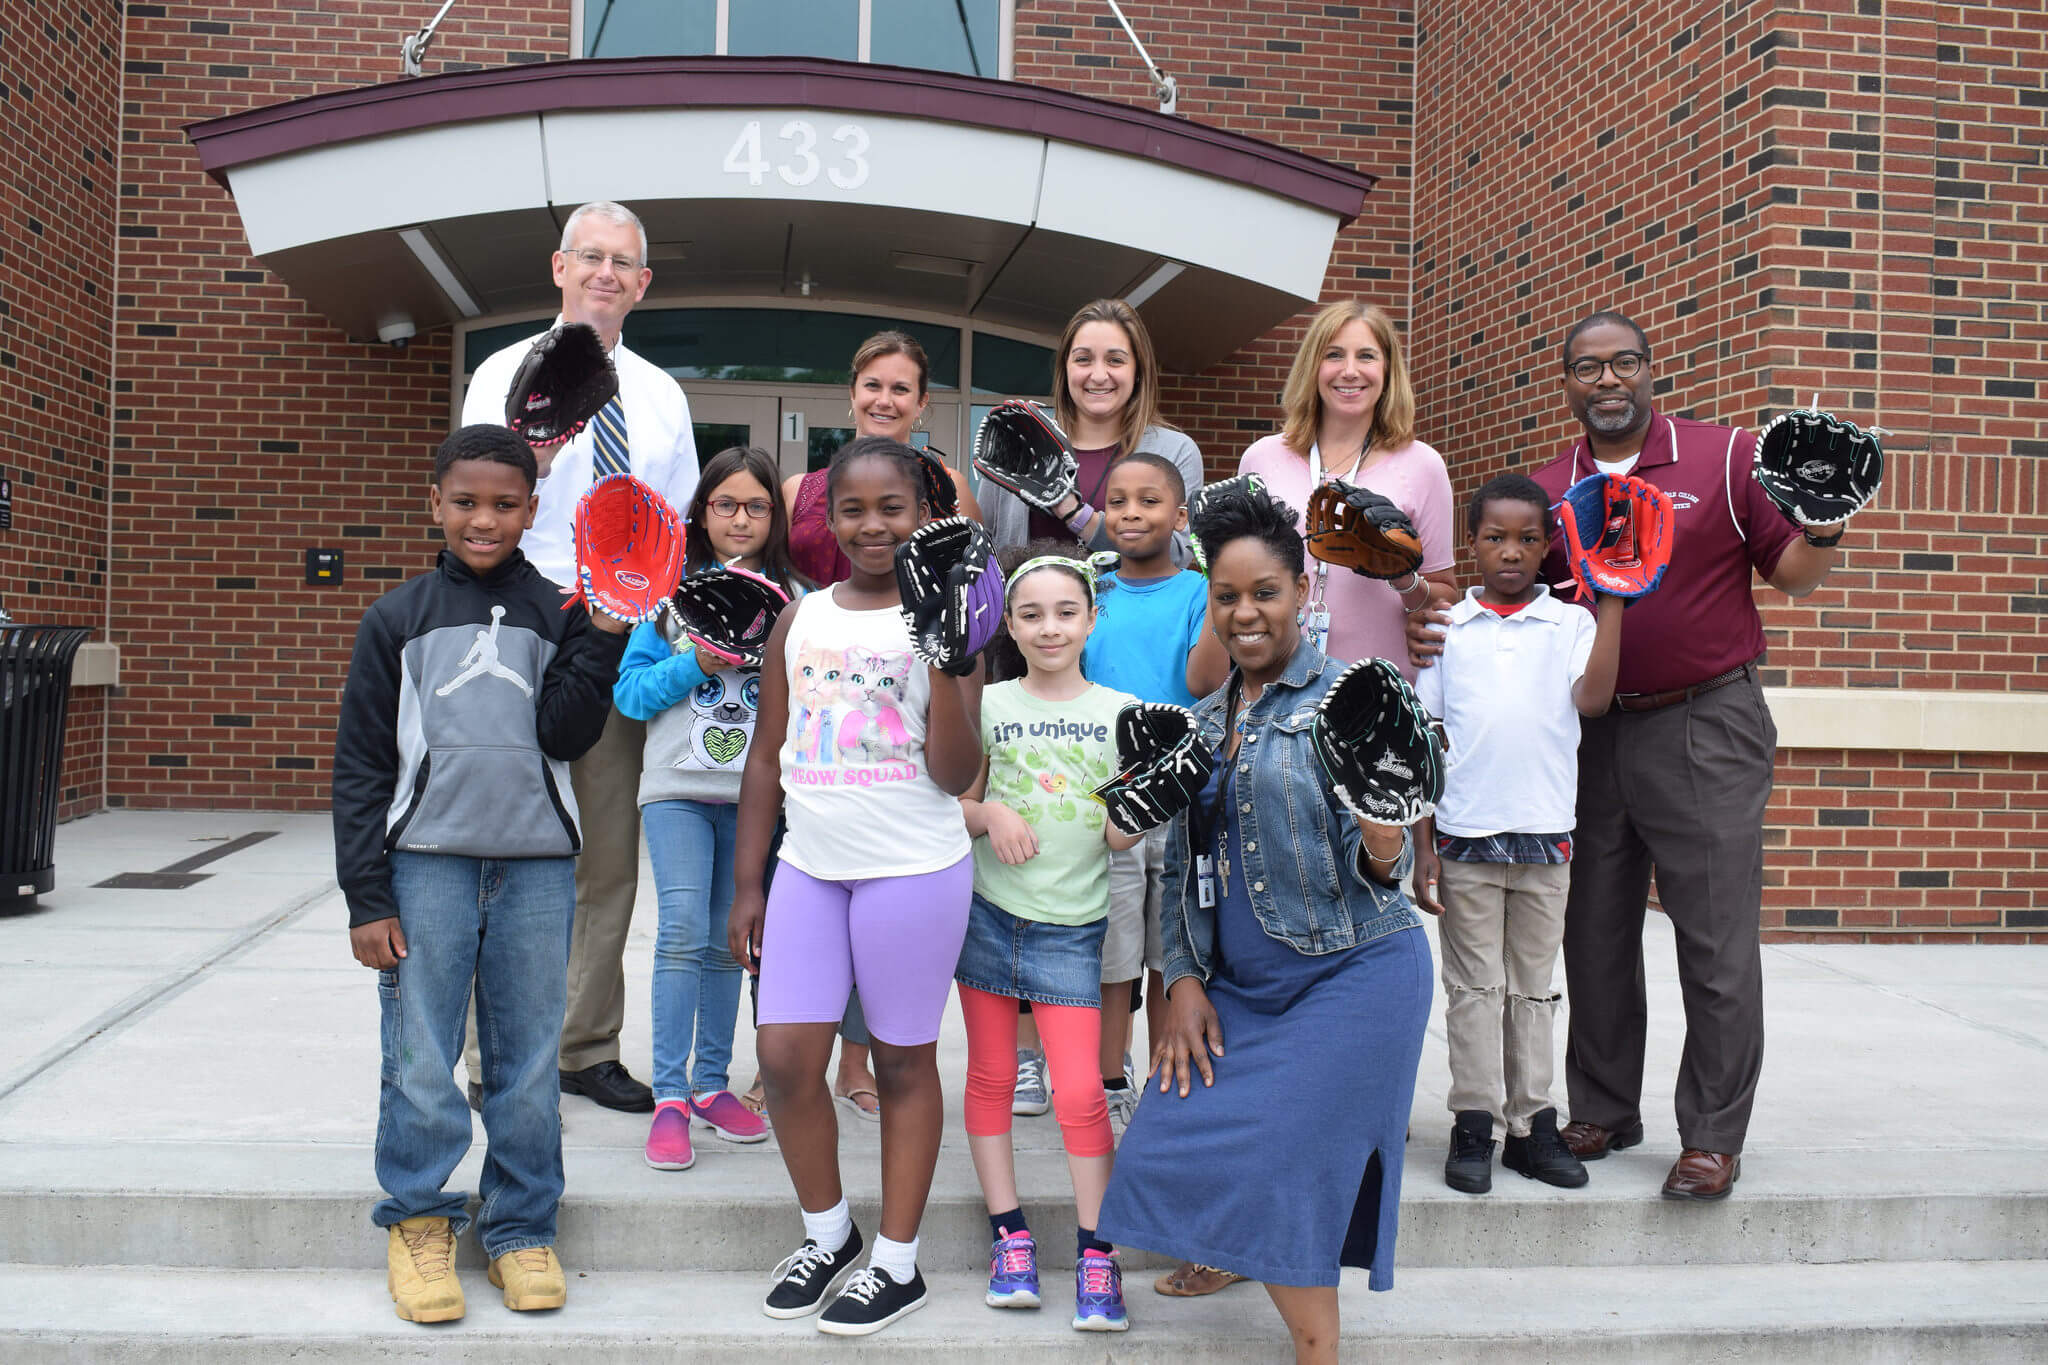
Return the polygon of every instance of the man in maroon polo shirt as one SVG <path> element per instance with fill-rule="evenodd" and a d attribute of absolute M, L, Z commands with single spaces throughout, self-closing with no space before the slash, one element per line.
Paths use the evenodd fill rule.
<path fill-rule="evenodd" d="M 1764 814 L 1772 785 L 1776 734 L 1756 673 L 1765 640 L 1752 594 L 1752 572 L 1794 598 L 1811 593 L 1834 566 L 1841 524 L 1799 529 L 1770 502 L 1750 474 L 1755 439 L 1748 431 L 1663 415 L 1653 410 L 1651 349 L 1642 328 L 1618 313 L 1599 311 L 1570 329 L 1563 350 L 1565 401 L 1584 430 L 1568 451 L 1532 475 L 1553 498 L 1595 472 L 1635 475 L 1666 491 L 1676 515 L 1672 559 L 1657 591 L 1630 606 L 1612 710 L 1582 722 L 1577 818 L 1564 944 L 1570 1011 L 1566 1072 L 1572 1121 L 1562 1134 L 1575 1154 L 1587 1161 L 1643 1141 L 1640 1101 L 1647 1019 L 1641 936 L 1652 867 L 1662 906 L 1673 925 L 1687 1029 L 1674 1103 L 1683 1150 L 1662 1186 L 1665 1197 L 1709 1201 L 1727 1196 L 1737 1178 L 1763 1052 L 1760 916 Z M 1544 566 L 1546 581 L 1571 589 L 1561 540 L 1554 540 Z M 1410 638 L 1417 656 L 1441 652 L 1418 624 Z"/>

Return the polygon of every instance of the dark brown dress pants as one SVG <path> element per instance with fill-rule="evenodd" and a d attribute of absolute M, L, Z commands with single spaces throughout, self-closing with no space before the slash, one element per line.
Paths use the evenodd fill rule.
<path fill-rule="evenodd" d="M 1566 1075 L 1571 1118 L 1617 1130 L 1639 1120 L 1647 1018 L 1641 933 L 1652 869 L 1662 907 L 1672 921 L 1687 1030 L 1674 1101 L 1682 1145 L 1726 1153 L 1742 1152 L 1764 1050 L 1759 927 L 1762 886 L 1762 822 L 1772 786 L 1776 733 L 1753 669 L 1745 679 L 1649 713 L 1614 712 L 1583 720 L 1576 833 L 1563 948 L 1570 1004 Z"/>

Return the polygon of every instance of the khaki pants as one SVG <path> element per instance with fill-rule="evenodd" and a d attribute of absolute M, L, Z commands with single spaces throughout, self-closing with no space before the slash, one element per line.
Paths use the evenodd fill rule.
<path fill-rule="evenodd" d="M 1552 1098 L 1554 1018 L 1559 998 L 1551 983 L 1563 936 L 1570 866 L 1445 861 L 1441 865 L 1440 888 L 1444 910 L 1440 936 L 1451 1078 L 1450 1111 L 1486 1110 L 1514 1136 L 1527 1137 L 1533 1115 L 1554 1105 Z"/>
<path fill-rule="evenodd" d="M 638 881 L 641 822 L 637 795 L 646 725 L 612 709 L 599 741 L 570 768 L 584 846 L 575 868 L 576 900 L 568 967 L 567 1005 L 559 1050 L 559 1067 L 575 1072 L 618 1056 L 625 1001 L 623 958 Z M 473 1001 L 464 1056 L 470 1078 L 481 1079 Z"/>

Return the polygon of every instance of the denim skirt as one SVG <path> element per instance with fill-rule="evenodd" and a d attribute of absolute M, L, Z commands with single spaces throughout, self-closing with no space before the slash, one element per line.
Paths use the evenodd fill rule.
<path fill-rule="evenodd" d="M 1078 925 L 1053 924 L 1016 917 L 976 893 L 972 901 L 965 941 L 955 975 L 956 981 L 986 992 L 1045 1004 L 1095 1008 L 1100 1006 L 1101 953 L 1107 926 L 1107 917 Z"/>

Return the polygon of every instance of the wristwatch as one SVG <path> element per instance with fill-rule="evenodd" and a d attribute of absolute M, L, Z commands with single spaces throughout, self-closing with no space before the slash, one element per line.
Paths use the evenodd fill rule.
<path fill-rule="evenodd" d="M 1802 537 L 1807 544 L 1816 548 L 1832 548 L 1839 544 L 1846 533 L 1847 525 L 1846 520 L 1835 533 L 1829 536 L 1817 536 L 1810 527 L 1802 527 Z"/>

